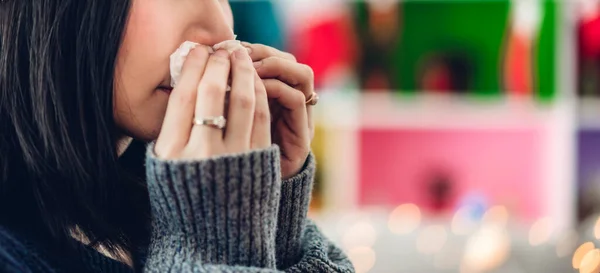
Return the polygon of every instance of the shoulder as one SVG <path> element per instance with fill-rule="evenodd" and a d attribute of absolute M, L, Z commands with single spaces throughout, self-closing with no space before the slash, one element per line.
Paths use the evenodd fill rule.
<path fill-rule="evenodd" d="M 0 273 L 25 272 L 54 272 L 48 264 L 47 262 L 40 258 L 28 243 L 21 237 L 7 228 L 0 225 Z"/>

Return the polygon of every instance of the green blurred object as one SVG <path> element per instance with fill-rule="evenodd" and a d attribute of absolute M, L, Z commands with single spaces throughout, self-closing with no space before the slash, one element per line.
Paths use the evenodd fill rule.
<path fill-rule="evenodd" d="M 235 20 L 235 32 L 238 36 L 239 40 L 268 45 L 276 48 L 282 50 L 284 49 L 284 35 L 282 31 L 282 26 L 281 22 L 277 17 L 277 13 L 274 4 L 270 1 L 234 1 L 230 2 Z"/>
<path fill-rule="evenodd" d="M 399 20 L 400 27 L 397 41 L 382 50 L 373 50 L 368 46 L 372 37 L 370 37 L 368 4 L 363 2 L 355 4 L 358 33 L 367 46 L 363 45 L 363 64 L 385 69 L 394 90 L 401 90 L 405 93 L 414 93 L 421 90 L 419 82 L 421 70 L 430 59 L 458 60 L 459 66 L 468 64 L 463 74 L 468 74 L 467 93 L 495 97 L 503 94 L 503 69 L 506 45 L 510 28 L 511 0 L 453 0 L 437 1 L 414 0 L 400 3 Z M 556 89 L 557 45 L 557 18 L 560 7 L 558 1 L 546 0 L 539 0 L 542 7 L 542 20 L 539 32 L 533 44 L 533 77 L 534 96 L 543 101 L 550 101 L 555 97 Z"/>
<path fill-rule="evenodd" d="M 453 1 L 433 2 L 416 1 L 404 3 L 403 8 L 403 32 L 394 59 L 399 68 L 400 82 L 400 90 L 418 90 L 417 82 L 420 63 L 428 54 L 439 53 L 462 54 L 471 61 L 474 68 L 469 91 L 481 94 L 501 94 L 501 70 L 504 39 L 507 28 L 508 16 L 510 6 L 508 1 Z"/>
<path fill-rule="evenodd" d="M 557 76 L 558 48 L 557 44 L 558 30 L 558 17 L 560 10 L 560 1 L 544 0 L 543 6 L 544 8 L 544 17 L 536 47 L 537 49 L 535 55 L 536 59 L 534 71 L 534 79 L 537 97 L 543 102 L 547 102 L 553 100 L 556 96 Z"/>

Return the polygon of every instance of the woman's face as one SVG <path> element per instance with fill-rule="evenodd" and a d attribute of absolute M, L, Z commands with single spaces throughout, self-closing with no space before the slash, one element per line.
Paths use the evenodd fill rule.
<path fill-rule="evenodd" d="M 114 104 L 114 114 L 116 124 L 126 135 L 147 141 L 156 139 L 160 130 L 165 113 L 168 100 L 169 92 L 161 87 L 170 87 L 169 57 L 185 40 L 207 45 L 212 45 L 225 40 L 233 39 L 233 19 L 231 10 L 227 0 L 133 0 L 123 42 L 118 54 L 115 79 Z"/>

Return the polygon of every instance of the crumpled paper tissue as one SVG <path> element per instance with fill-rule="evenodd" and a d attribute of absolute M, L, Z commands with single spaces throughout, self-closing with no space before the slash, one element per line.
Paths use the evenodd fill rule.
<path fill-rule="evenodd" d="M 185 61 L 191 50 L 200 45 L 200 44 L 189 41 L 185 41 L 174 53 L 170 55 L 170 64 L 171 84 L 172 88 L 176 86 L 181 76 L 182 68 Z M 230 54 L 237 50 L 237 49 L 244 48 L 239 40 L 227 40 L 210 47 L 211 53 L 214 53 L 216 50 L 223 49 L 227 50 Z"/>

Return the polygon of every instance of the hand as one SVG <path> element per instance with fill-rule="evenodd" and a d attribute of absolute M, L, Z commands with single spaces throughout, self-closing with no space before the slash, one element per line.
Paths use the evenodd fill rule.
<path fill-rule="evenodd" d="M 273 117 L 272 126 L 272 137 L 274 142 L 280 146 L 281 152 L 282 175 L 284 179 L 292 177 L 301 171 L 310 152 L 310 147 L 314 134 L 314 122 L 312 116 L 312 107 L 306 105 L 306 101 L 314 91 L 314 76 L 313 71 L 309 66 L 298 63 L 293 55 L 264 45 L 244 43 L 242 44 L 251 50 L 250 54 L 258 74 L 263 80 L 269 99 L 271 99 L 270 108 Z"/>
<path fill-rule="evenodd" d="M 168 159 L 203 159 L 219 155 L 246 152 L 252 149 L 261 149 L 268 148 L 271 144 L 270 125 L 270 116 L 266 91 L 262 82 L 253 67 L 251 59 L 245 49 L 238 50 L 230 55 L 224 50 L 220 50 L 210 55 L 207 47 L 199 46 L 192 50 L 183 66 L 181 79 L 179 83 L 170 95 L 163 125 L 155 146 L 155 153 L 159 158 Z M 226 130 L 219 129 L 203 125 L 193 125 L 194 118 L 200 119 L 225 115 L 226 110 L 228 119 Z M 230 73 L 231 73 L 231 90 L 229 107 L 225 110 L 225 102 L 226 90 Z"/>

